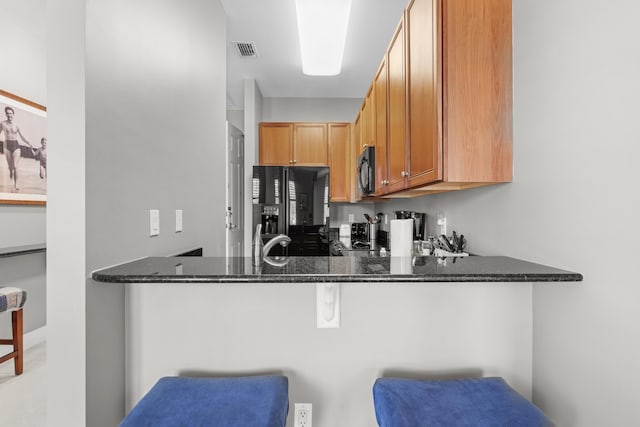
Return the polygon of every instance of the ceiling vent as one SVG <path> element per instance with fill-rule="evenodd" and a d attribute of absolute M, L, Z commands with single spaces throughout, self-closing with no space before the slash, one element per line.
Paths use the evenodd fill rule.
<path fill-rule="evenodd" d="M 252 57 L 257 58 L 257 51 L 254 42 L 233 42 L 235 45 L 238 52 L 241 57 Z"/>

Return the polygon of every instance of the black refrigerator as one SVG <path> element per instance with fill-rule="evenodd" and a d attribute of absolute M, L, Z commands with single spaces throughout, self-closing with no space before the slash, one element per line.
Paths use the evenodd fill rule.
<path fill-rule="evenodd" d="M 262 224 L 262 238 L 264 243 L 279 234 L 285 234 L 292 239 L 291 243 L 285 248 L 277 244 L 268 255 L 309 256 L 329 256 L 329 167 L 279 166 L 254 166 L 252 186 L 253 234 L 258 224 Z"/>

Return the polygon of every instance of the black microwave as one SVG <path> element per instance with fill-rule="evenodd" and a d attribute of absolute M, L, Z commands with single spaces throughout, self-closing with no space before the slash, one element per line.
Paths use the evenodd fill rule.
<path fill-rule="evenodd" d="M 375 191 L 375 147 L 366 147 L 362 153 L 358 156 L 357 171 L 357 176 L 358 188 L 360 195 L 365 196 L 373 194 Z"/>

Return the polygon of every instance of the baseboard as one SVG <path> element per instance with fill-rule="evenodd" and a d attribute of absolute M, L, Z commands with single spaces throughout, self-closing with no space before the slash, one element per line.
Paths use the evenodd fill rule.
<path fill-rule="evenodd" d="M 23 349 L 27 349 L 41 343 L 46 342 L 46 325 L 39 328 L 24 334 L 23 339 Z"/>

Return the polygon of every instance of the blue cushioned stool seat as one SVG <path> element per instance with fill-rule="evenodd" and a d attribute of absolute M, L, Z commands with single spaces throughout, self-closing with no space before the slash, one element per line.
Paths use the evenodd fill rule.
<path fill-rule="evenodd" d="M 508 427 L 540 427 L 553 425 L 547 417 L 534 405 L 515 391 L 501 378 L 481 378 L 450 380 L 420 380 L 393 378 L 383 378 L 377 380 L 373 388 L 374 404 L 379 427 L 415 427 L 426 426 L 435 427 L 439 426 Z"/>
<path fill-rule="evenodd" d="M 161 378 L 133 409 L 121 423 L 120 427 L 170 427 L 285 427 L 288 408 L 288 379 L 282 376 L 257 376 L 253 377 L 216 378 L 170 377 Z"/>

